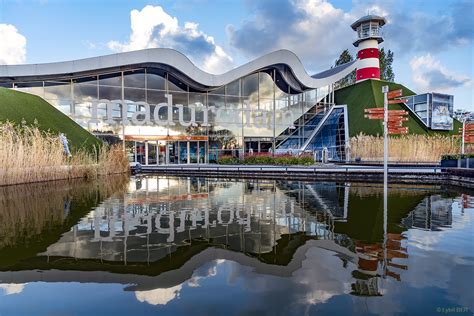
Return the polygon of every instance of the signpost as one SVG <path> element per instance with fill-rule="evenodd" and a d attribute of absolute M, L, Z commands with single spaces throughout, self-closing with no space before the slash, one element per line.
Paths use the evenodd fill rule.
<path fill-rule="evenodd" d="M 396 98 L 400 98 L 404 95 L 402 89 L 388 91 L 388 86 L 382 86 L 382 92 L 384 95 L 384 108 L 371 108 L 363 110 L 366 114 L 363 117 L 370 119 L 383 120 L 384 140 L 384 217 L 384 258 L 387 258 L 387 228 L 388 206 L 388 134 L 408 134 L 408 127 L 403 127 L 403 122 L 408 121 L 408 112 L 404 110 L 389 110 L 387 105 L 392 104 L 406 103 L 409 101 L 405 99 L 394 99 Z M 474 139 L 474 125 L 473 127 L 473 141 Z"/>
<path fill-rule="evenodd" d="M 464 154 L 465 150 L 465 143 L 474 143 L 474 123 L 466 123 L 464 119 L 463 123 L 463 127 L 459 129 L 459 131 L 462 135 L 462 148 L 461 153 Z"/>
<path fill-rule="evenodd" d="M 384 95 L 384 108 L 371 108 L 363 110 L 366 114 L 363 117 L 370 119 L 383 120 L 384 136 L 384 187 L 386 187 L 388 180 L 388 134 L 408 134 L 408 127 L 403 127 L 403 122 L 408 121 L 408 112 L 404 110 L 389 110 L 387 105 L 393 104 L 405 103 L 409 101 L 405 99 L 400 99 L 403 95 L 402 89 L 388 91 L 388 86 L 383 86 L 382 91 Z M 472 129 L 473 141 L 474 139 L 474 123 Z"/>

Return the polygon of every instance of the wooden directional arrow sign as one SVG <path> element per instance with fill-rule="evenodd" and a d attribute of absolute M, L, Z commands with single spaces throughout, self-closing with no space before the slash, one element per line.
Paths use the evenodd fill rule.
<path fill-rule="evenodd" d="M 389 116 L 388 119 L 389 123 L 391 121 L 407 121 L 408 119 L 408 118 L 401 116 Z"/>
<path fill-rule="evenodd" d="M 389 122 L 388 127 L 390 131 L 391 128 L 395 128 L 402 127 L 402 122 Z"/>
<path fill-rule="evenodd" d="M 384 109 L 382 108 L 368 108 L 364 109 L 365 114 L 366 113 L 371 113 L 369 114 L 375 113 L 373 114 L 378 113 L 384 113 Z"/>
<path fill-rule="evenodd" d="M 388 104 L 392 104 L 407 103 L 408 101 L 408 99 L 398 99 L 396 100 L 388 100 Z"/>
<path fill-rule="evenodd" d="M 408 132 L 408 128 L 406 127 L 403 127 L 399 128 L 393 128 L 388 130 L 389 134 L 407 134 Z"/>
<path fill-rule="evenodd" d="M 402 97 L 402 89 L 398 89 L 398 90 L 389 91 L 387 94 L 387 98 L 390 99 L 396 98 L 398 97 Z"/>
<path fill-rule="evenodd" d="M 384 113 L 384 109 L 382 108 L 367 108 L 369 109 L 365 109 L 364 112 L 370 114 L 379 114 L 383 115 Z M 408 112 L 404 110 L 389 110 L 389 116 L 392 115 L 408 115 Z"/>
<path fill-rule="evenodd" d="M 382 115 L 374 114 L 370 114 L 368 115 L 364 115 L 365 118 L 372 119 L 382 119 L 383 121 L 384 117 L 382 113 Z"/>
<path fill-rule="evenodd" d="M 404 110 L 389 110 L 389 116 L 392 115 L 408 115 L 408 112 Z"/>
<path fill-rule="evenodd" d="M 408 131 L 406 130 L 402 130 L 404 131 L 389 131 L 388 134 L 393 135 L 404 134 L 408 134 Z"/>

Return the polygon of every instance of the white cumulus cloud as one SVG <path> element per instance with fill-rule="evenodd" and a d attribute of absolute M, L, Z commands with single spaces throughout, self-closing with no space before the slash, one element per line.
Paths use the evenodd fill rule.
<path fill-rule="evenodd" d="M 289 49 L 305 60 L 305 64 L 312 70 L 322 70 L 327 69 L 344 49 L 352 47 L 352 41 L 355 37 L 355 32 L 350 28 L 350 24 L 356 20 L 356 16 L 335 7 L 326 0 L 312 0 L 308 1 L 298 0 L 280 0 L 254 2 L 254 16 L 242 22 L 240 26 L 228 25 L 227 30 L 231 45 L 247 56 L 252 58 L 277 49 Z"/>
<path fill-rule="evenodd" d="M 141 302 L 145 302 L 151 305 L 165 305 L 169 302 L 178 297 L 180 292 L 182 288 L 182 285 L 178 285 L 170 288 L 160 288 L 152 290 L 146 291 L 136 291 L 135 294 L 136 298 Z"/>
<path fill-rule="evenodd" d="M 0 24 L 0 64 L 20 64 L 25 62 L 26 56 L 26 37 L 19 33 L 16 27 L 10 24 Z"/>
<path fill-rule="evenodd" d="M 455 88 L 469 85 L 471 81 L 469 77 L 461 74 L 455 74 L 442 65 L 439 60 L 436 59 L 429 53 L 425 55 L 413 57 L 410 62 L 410 66 L 412 71 L 412 79 L 414 83 L 420 91 L 429 92 L 431 91 L 448 92 Z"/>
<path fill-rule="evenodd" d="M 24 290 L 25 284 L 0 284 L 0 289 L 3 291 L 4 295 L 9 295 L 22 293 L 21 292 Z"/>
<path fill-rule="evenodd" d="M 181 52 L 191 59 L 194 63 L 201 67 L 205 70 L 212 73 L 223 72 L 231 68 L 233 64 L 233 60 L 224 50 L 221 46 L 217 45 L 213 37 L 208 35 L 200 30 L 198 24 L 193 22 L 187 22 L 180 26 L 178 19 L 165 12 L 161 6 L 155 6 L 147 5 L 140 11 L 135 9 L 131 11 L 131 32 L 129 40 L 125 42 L 121 42 L 114 40 L 108 42 L 107 46 L 112 50 L 122 52 L 150 48 L 172 48 Z"/>

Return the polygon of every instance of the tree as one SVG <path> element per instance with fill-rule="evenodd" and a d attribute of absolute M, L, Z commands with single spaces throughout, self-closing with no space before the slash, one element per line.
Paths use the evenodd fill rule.
<path fill-rule="evenodd" d="M 341 88 L 355 83 L 356 77 L 356 72 L 354 71 L 348 75 L 335 83 L 335 89 Z M 334 68 L 336 67 L 352 61 L 354 60 L 354 58 L 350 53 L 348 49 L 346 49 L 341 53 L 339 57 L 335 62 L 334 66 L 330 68 Z"/>
<path fill-rule="evenodd" d="M 380 67 L 380 75 L 382 80 L 391 81 L 389 82 L 394 82 L 395 75 L 393 72 L 392 66 L 394 54 L 391 50 L 388 50 L 386 54 L 384 48 L 382 48 L 379 53 Z"/>

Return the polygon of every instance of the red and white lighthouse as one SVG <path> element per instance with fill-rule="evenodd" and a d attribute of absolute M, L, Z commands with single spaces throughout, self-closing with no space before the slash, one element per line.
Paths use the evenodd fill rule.
<path fill-rule="evenodd" d="M 359 65 L 356 71 L 356 82 L 368 79 L 380 79 L 379 49 L 378 44 L 382 43 L 383 39 L 381 35 L 380 29 L 386 22 L 385 18 L 374 15 L 367 15 L 354 22 L 351 26 L 353 30 L 357 32 L 359 38 L 352 44 L 358 48 L 357 58 L 360 60 Z"/>

